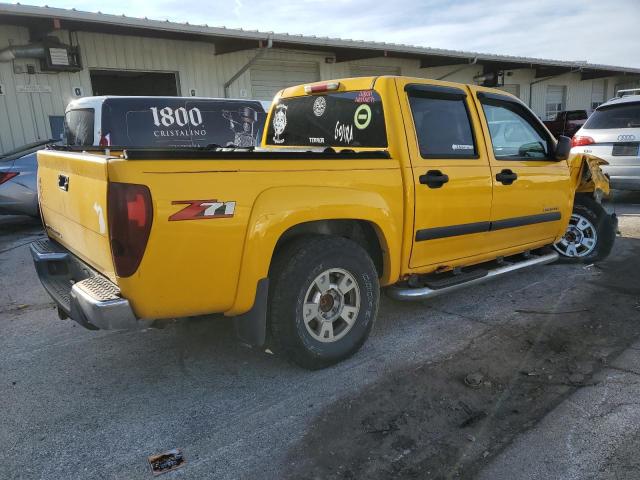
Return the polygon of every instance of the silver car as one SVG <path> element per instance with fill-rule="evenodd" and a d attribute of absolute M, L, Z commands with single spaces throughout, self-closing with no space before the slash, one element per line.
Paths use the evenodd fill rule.
<path fill-rule="evenodd" d="M 583 127 L 578 130 L 572 140 L 572 152 L 581 152 L 593 154 L 606 160 L 609 164 L 601 168 L 610 178 L 612 188 L 622 190 L 640 190 L 640 88 L 636 91 L 627 91 L 621 96 L 608 101 L 598 107 L 587 120 Z"/>
<path fill-rule="evenodd" d="M 38 208 L 36 182 L 37 178 L 37 151 L 43 148 L 46 144 L 55 142 L 55 140 L 46 140 L 26 145 L 0 156 L 0 214 L 6 214 L 38 216 Z"/>

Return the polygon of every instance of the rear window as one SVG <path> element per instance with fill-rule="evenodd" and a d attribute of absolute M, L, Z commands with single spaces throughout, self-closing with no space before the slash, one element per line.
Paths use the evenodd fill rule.
<path fill-rule="evenodd" d="M 214 145 L 222 146 L 253 147 L 259 145 L 265 121 L 266 114 L 260 102 L 252 101 L 210 100 L 171 98 L 128 98 L 106 100 L 103 106 L 102 134 L 108 137 L 109 144 L 113 146 L 132 147 L 194 147 Z"/>
<path fill-rule="evenodd" d="M 584 129 L 607 129 L 630 128 L 640 128 L 640 102 L 628 103 L 601 107 L 595 110 L 584 125 Z"/>
<path fill-rule="evenodd" d="M 94 144 L 94 109 L 78 109 L 66 112 L 64 122 L 64 128 L 65 140 L 67 145 L 82 146 L 90 146 Z"/>
<path fill-rule="evenodd" d="M 266 144 L 278 146 L 329 147 L 367 147 L 380 148 L 387 147 L 387 143 L 384 114 L 381 99 L 378 93 L 372 90 L 363 90 L 319 95 L 313 95 L 281 99 L 278 104 L 274 105 L 270 123 L 268 127 Z"/>

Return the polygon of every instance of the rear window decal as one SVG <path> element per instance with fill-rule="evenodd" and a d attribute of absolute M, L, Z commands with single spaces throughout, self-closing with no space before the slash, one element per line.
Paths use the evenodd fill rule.
<path fill-rule="evenodd" d="M 287 124 L 287 106 L 280 104 L 275 107 L 274 117 L 272 122 L 274 134 L 273 139 L 274 143 L 279 144 L 284 143 L 285 140 L 279 137 L 283 134 Z"/>
<path fill-rule="evenodd" d="M 344 147 L 355 148 L 359 147 L 380 148 L 387 147 L 386 128 L 381 96 L 375 90 L 356 90 L 358 91 L 334 92 L 321 95 L 305 95 L 279 99 L 274 108 L 268 127 L 266 138 L 266 145 L 301 147 Z"/>

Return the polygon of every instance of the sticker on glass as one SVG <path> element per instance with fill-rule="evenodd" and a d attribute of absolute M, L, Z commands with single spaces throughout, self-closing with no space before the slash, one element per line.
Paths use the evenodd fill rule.
<path fill-rule="evenodd" d="M 280 104 L 276 106 L 276 110 L 274 114 L 273 122 L 272 122 L 275 134 L 273 138 L 274 143 L 281 144 L 285 142 L 286 139 L 280 138 L 286 127 L 287 123 L 287 118 L 286 113 L 288 106 Z"/>
<path fill-rule="evenodd" d="M 316 117 L 321 117 L 324 113 L 326 109 L 326 98 L 324 97 L 317 97 L 314 102 L 313 105 L 313 112 Z"/>
<path fill-rule="evenodd" d="M 354 116 L 354 125 L 360 130 L 366 129 L 369 125 L 371 121 L 372 117 L 372 111 L 369 105 L 365 104 L 361 104 L 356 110 Z"/>

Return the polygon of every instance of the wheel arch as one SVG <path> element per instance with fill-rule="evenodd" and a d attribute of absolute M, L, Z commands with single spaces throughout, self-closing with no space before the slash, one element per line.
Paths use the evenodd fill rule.
<path fill-rule="evenodd" d="M 372 257 L 382 285 L 393 283 L 399 275 L 402 227 L 393 219 L 402 218 L 402 214 L 395 212 L 382 195 L 375 192 L 333 187 L 284 187 L 267 190 L 259 196 L 254 204 L 246 234 L 234 304 L 225 314 L 229 316 L 241 314 L 250 309 L 254 300 L 257 282 L 262 278 L 267 277 L 274 254 L 293 238 L 308 234 L 335 235 L 350 239 L 361 245 Z"/>

